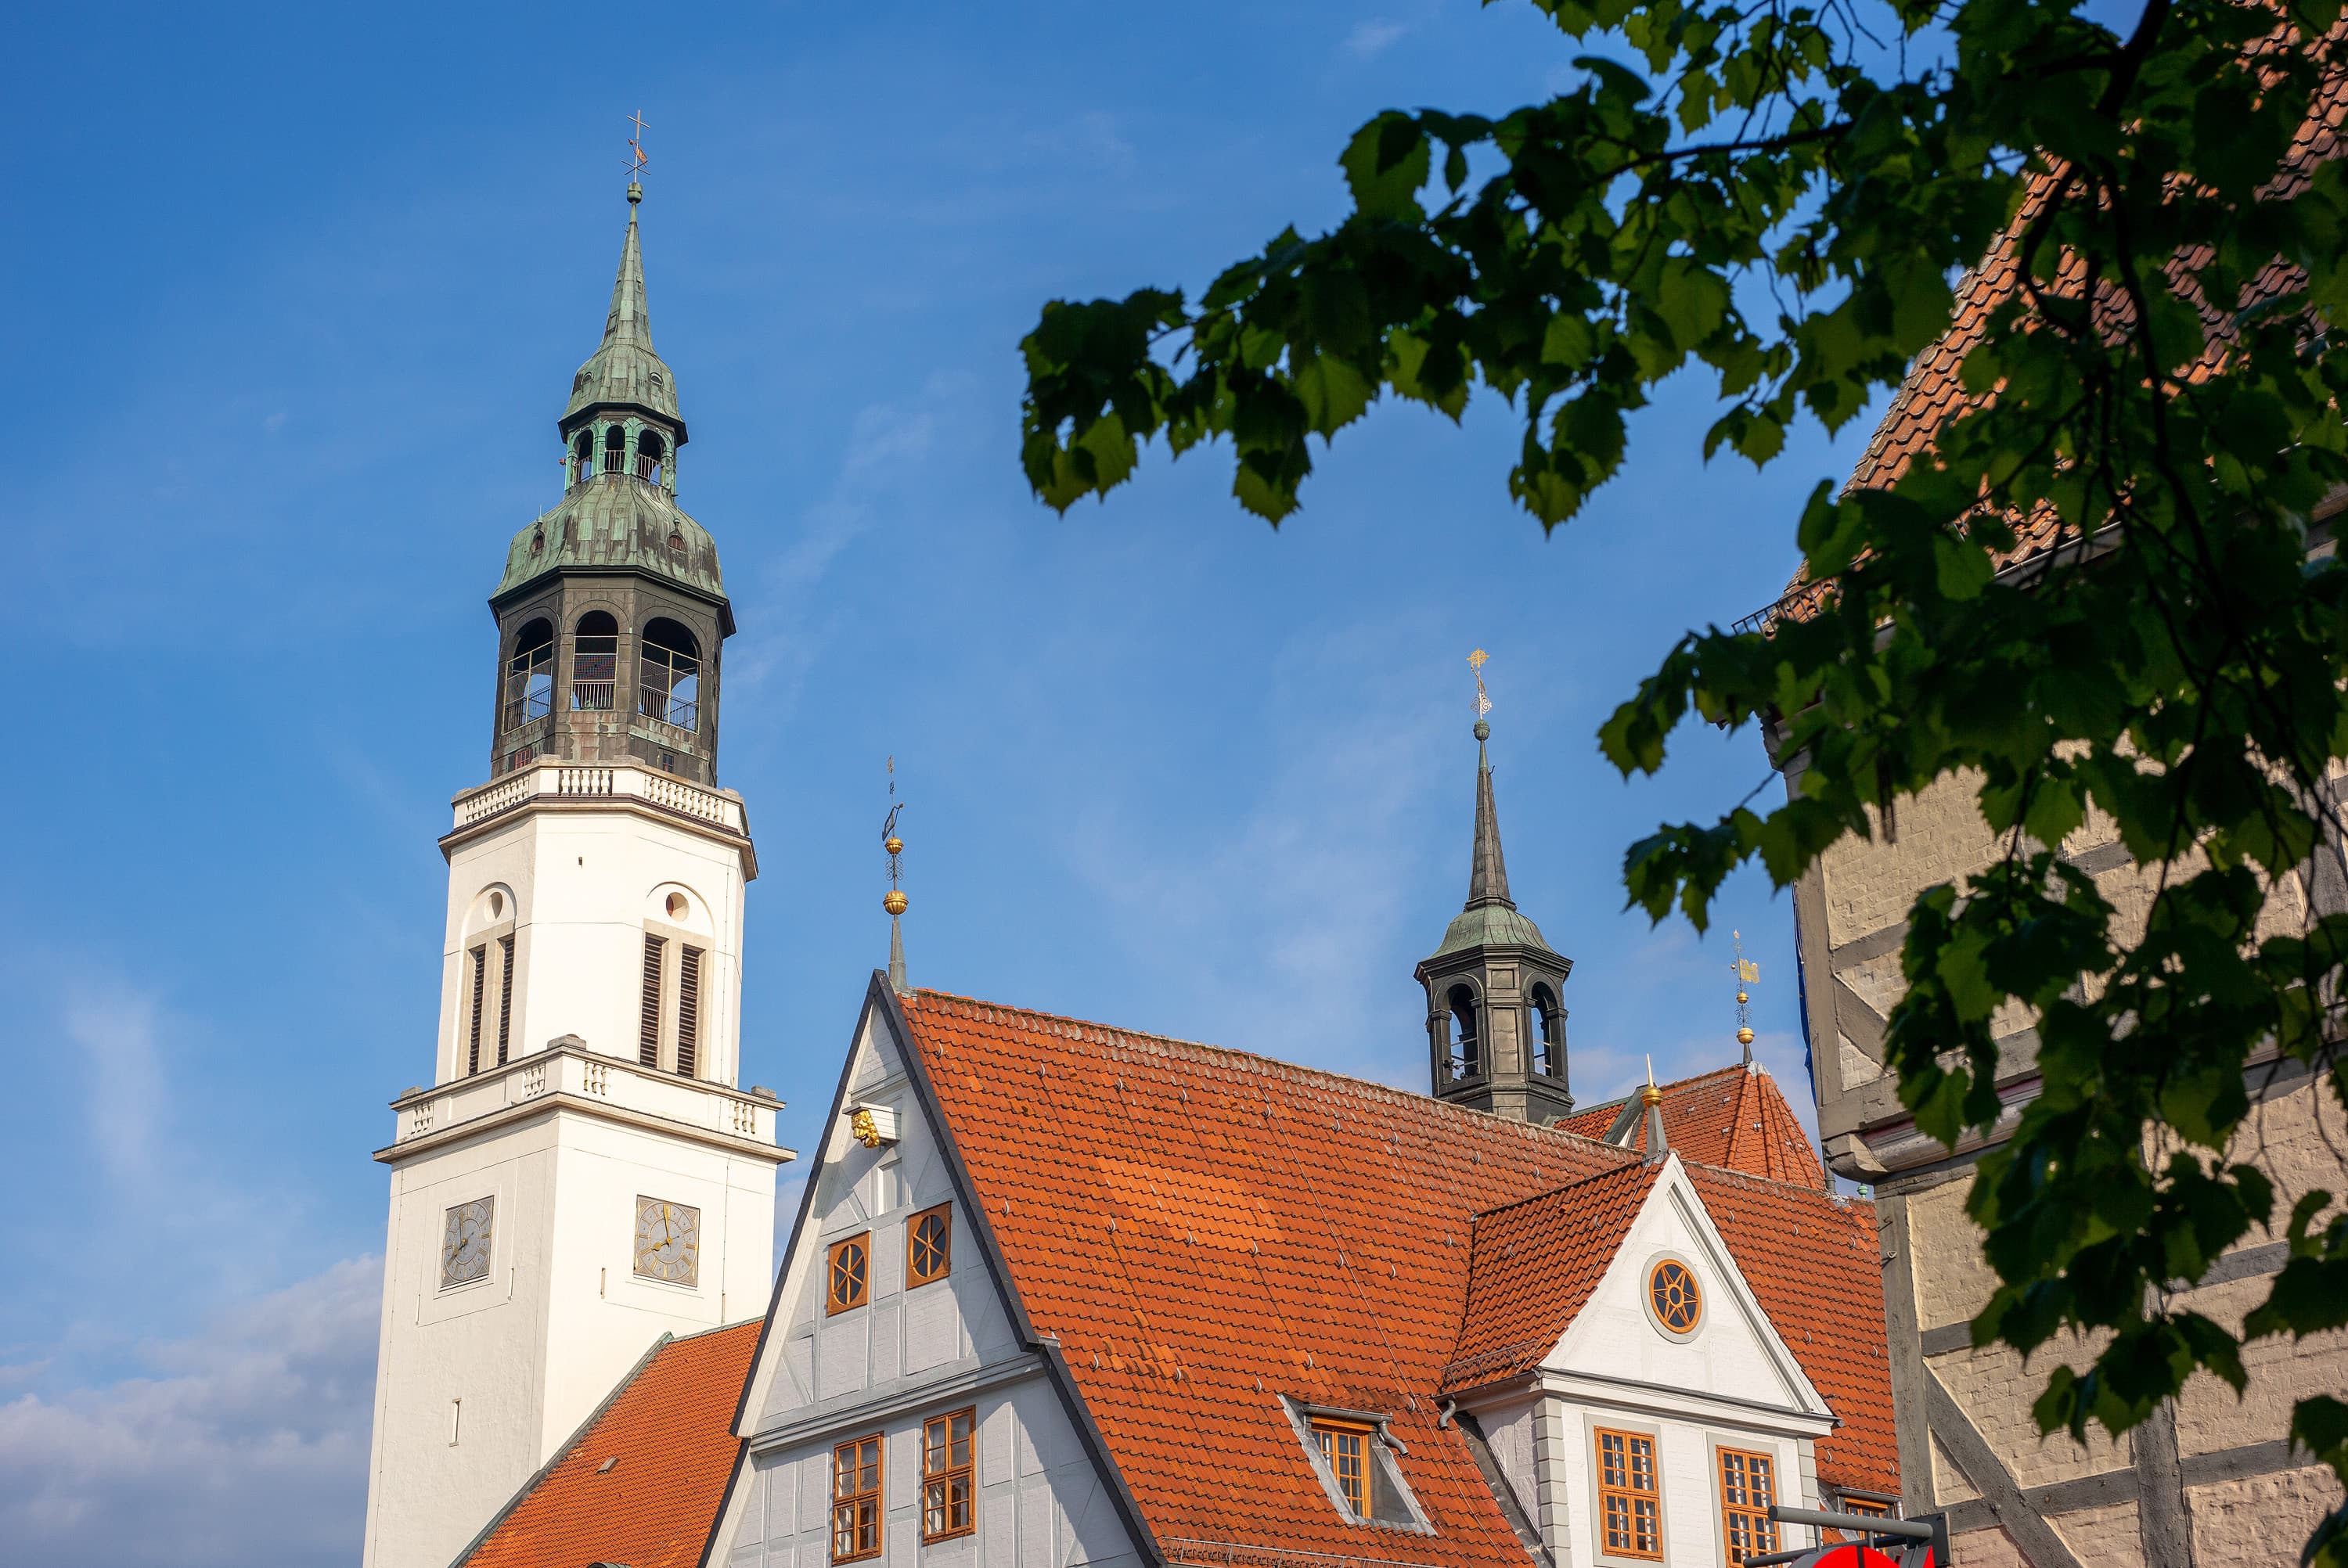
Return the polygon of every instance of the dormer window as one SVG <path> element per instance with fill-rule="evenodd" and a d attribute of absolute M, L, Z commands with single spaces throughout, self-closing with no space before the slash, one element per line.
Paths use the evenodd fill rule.
<path fill-rule="evenodd" d="M 1424 1533 L 1433 1533 L 1395 1460 L 1403 1446 L 1386 1433 L 1386 1417 L 1379 1413 L 1313 1408 L 1284 1399 L 1282 1402 L 1303 1446 L 1305 1454 L 1334 1506 L 1347 1522 Z"/>
<path fill-rule="evenodd" d="M 1310 1426 L 1322 1458 L 1334 1475 L 1340 1495 L 1355 1517 L 1366 1517 L 1370 1512 L 1366 1470 L 1367 1446 L 1375 1437 L 1370 1426 L 1316 1419 Z"/>

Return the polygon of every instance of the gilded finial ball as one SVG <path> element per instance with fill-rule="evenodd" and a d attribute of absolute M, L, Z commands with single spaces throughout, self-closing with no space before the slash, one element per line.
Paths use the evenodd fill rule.
<path fill-rule="evenodd" d="M 1650 1106 L 1659 1105 L 1663 1099 L 1663 1093 L 1659 1087 L 1651 1083 L 1642 1087 L 1639 1091 L 1639 1097 L 1643 1104 Z"/>
<path fill-rule="evenodd" d="M 1740 989 L 1735 999 L 1740 1005 L 1749 1003 L 1749 994 Z"/>
<path fill-rule="evenodd" d="M 1755 1040 L 1755 1032 L 1748 1025 L 1738 1029 L 1736 1032 L 1736 1038 L 1740 1045 L 1749 1046 Z"/>
<path fill-rule="evenodd" d="M 884 896 L 883 904 L 884 909 L 892 916 L 901 915 L 909 906 L 909 899 L 901 890 L 892 889 Z"/>
<path fill-rule="evenodd" d="M 904 844 L 901 839 L 892 835 L 885 839 L 883 847 L 888 854 L 894 856 L 901 852 Z"/>
<path fill-rule="evenodd" d="M 1474 726 L 1473 733 L 1479 743 L 1488 740 L 1491 728 L 1487 721 L 1478 719 Z"/>

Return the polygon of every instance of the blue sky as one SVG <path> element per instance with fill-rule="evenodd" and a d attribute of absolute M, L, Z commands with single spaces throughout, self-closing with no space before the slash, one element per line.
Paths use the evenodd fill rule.
<path fill-rule="evenodd" d="M 11 611 L 26 671 L 8 798 L 0 993 L 15 1082 L 0 1102 L 0 1162 L 26 1239 L 0 1255 L 0 1536 L 27 1561 L 288 1564 L 347 1561 L 362 1508 L 390 1096 L 430 1073 L 448 795 L 485 776 L 494 638 L 485 602 L 510 534 L 560 495 L 553 420 L 600 329 L 623 224 L 623 115 L 643 110 L 653 162 L 643 220 L 653 325 L 693 430 L 681 500 L 716 535 L 742 631 L 726 648 L 724 781 L 747 797 L 759 847 L 745 985 L 746 1072 L 788 1100 L 785 1141 L 810 1143 L 870 970 L 885 958 L 882 763 L 898 759 L 916 981 L 1418 1085 L 1425 1053 L 1412 971 L 1465 896 L 1473 764 L 1467 651 L 1489 650 L 1498 795 L 1518 901 L 1570 958 L 1572 1081 L 1584 1101 L 1734 1059 L 1728 929 L 1758 958 L 1760 1052 L 1805 1111 L 1788 900 L 1740 879 L 1711 939 L 1622 912 L 1621 853 L 1659 820 L 1712 814 L 1767 777 L 1757 739 L 1690 732 L 1663 779 L 1626 785 L 1595 755 L 1594 730 L 1683 630 L 1766 605 L 1794 567 L 1794 513 L 1812 483 L 1847 471 L 1867 432 L 1801 433 L 1770 471 L 1700 460 L 1704 389 L 1681 384 L 1637 423 L 1632 472 L 1551 538 L 1508 503 L 1510 411 L 1487 400 L 1457 429 L 1422 410 L 1382 408 L 1321 459 L 1302 513 L 1275 533 L 1229 501 L 1227 454 L 1197 454 L 1062 520 L 1027 497 L 1016 466 L 1017 342 L 1045 299 L 1203 282 L 1288 223 L 1319 228 L 1344 210 L 1334 157 L 1354 125 L 1388 105 L 1504 110 L 1563 81 L 1572 50 L 1524 4 L 1251 4 L 662 9 L 51 8 L 22 14 L 10 196 Z"/>

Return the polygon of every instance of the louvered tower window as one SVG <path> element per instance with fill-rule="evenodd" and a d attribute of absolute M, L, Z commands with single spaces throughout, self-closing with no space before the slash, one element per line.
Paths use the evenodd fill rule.
<path fill-rule="evenodd" d="M 640 1015 L 640 1065 L 657 1069 L 659 1053 L 659 1025 L 664 944 L 661 938 L 647 935 L 644 939 L 643 979 Z"/>
<path fill-rule="evenodd" d="M 510 934 L 499 938 L 501 951 L 499 999 L 497 1044 L 497 1064 L 502 1066 L 508 1062 L 510 1033 L 512 992 L 514 970 L 515 938 Z"/>
<path fill-rule="evenodd" d="M 703 950 L 685 946 L 680 953 L 675 1061 L 676 1074 L 689 1078 L 696 1075 L 700 981 Z"/>
<path fill-rule="evenodd" d="M 480 1045 L 487 981 L 487 946 L 483 945 L 471 948 L 469 956 L 472 975 L 467 1072 L 478 1073 L 480 1069 Z"/>

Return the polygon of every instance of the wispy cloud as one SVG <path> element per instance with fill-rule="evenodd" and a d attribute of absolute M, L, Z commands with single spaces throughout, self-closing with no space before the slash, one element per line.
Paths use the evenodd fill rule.
<path fill-rule="evenodd" d="M 1343 44 L 1344 50 L 1358 59 L 1368 59 L 1375 56 L 1402 37 L 1409 30 L 1406 25 L 1384 18 L 1372 18 L 1357 24 L 1347 36 Z"/>
<path fill-rule="evenodd" d="M 0 1406 L 0 1530 L 11 1561 L 191 1568 L 212 1564 L 253 1568 L 347 1563 L 355 1554 L 364 1499 L 380 1290 L 380 1259 L 345 1261 L 289 1288 L 240 1306 L 197 1335 L 140 1347 L 145 1374 L 49 1398 L 27 1393 Z"/>
<path fill-rule="evenodd" d="M 90 1143 L 108 1175 L 121 1183 L 145 1178 L 154 1167 L 165 1085 L 156 1040 L 158 1006 L 154 998 L 111 975 L 85 972 L 70 979 L 62 1003 L 63 1030 L 86 1059 L 89 1093 L 85 1108 Z"/>

